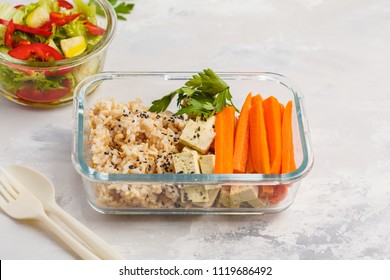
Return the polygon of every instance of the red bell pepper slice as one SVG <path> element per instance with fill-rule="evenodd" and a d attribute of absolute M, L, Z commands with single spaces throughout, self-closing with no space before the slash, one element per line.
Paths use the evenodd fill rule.
<path fill-rule="evenodd" d="M 34 58 L 38 60 L 39 61 L 49 61 L 52 59 L 56 60 L 60 60 L 63 59 L 62 55 L 55 49 L 43 43 L 31 43 L 33 44 L 19 45 L 8 52 L 9 55 L 13 57 L 18 59 L 25 60 L 30 58 Z"/>
<path fill-rule="evenodd" d="M 15 29 L 21 31 L 32 34 L 37 35 L 48 37 L 52 35 L 52 32 L 48 30 L 45 30 L 40 28 L 36 28 L 18 24 L 15 23 L 14 25 Z M 8 20 L 0 19 L 0 24 L 6 25 L 7 26 L 9 25 L 9 21 Z"/>
<path fill-rule="evenodd" d="M 84 24 L 90 33 L 94 35 L 103 35 L 105 33 L 105 29 L 102 28 L 91 23 L 87 21 L 87 22 L 84 23 Z"/>
<path fill-rule="evenodd" d="M 16 95 L 21 99 L 30 102 L 49 103 L 57 100 L 63 97 L 68 94 L 71 90 L 71 83 L 69 79 L 65 78 L 64 78 L 62 82 L 62 84 L 63 88 L 51 89 L 41 90 L 33 86 L 28 86 L 20 88 L 22 89 L 17 90 Z"/>
<path fill-rule="evenodd" d="M 13 36 L 13 44 L 15 47 L 19 45 L 28 45 L 32 43 L 28 40 L 22 38 L 18 36 Z"/>
<path fill-rule="evenodd" d="M 62 26 L 69 23 L 70 22 L 79 17 L 82 13 L 73 14 L 69 15 L 65 15 L 61 13 L 57 12 L 51 12 L 50 15 L 50 20 L 42 25 L 40 28 L 46 30 L 50 30 L 52 29 L 52 25 L 54 24 L 58 27 Z"/>
<path fill-rule="evenodd" d="M 19 5 L 15 5 L 14 8 L 17 9 L 18 9 L 25 6 L 26 5 L 21 4 Z"/>
<path fill-rule="evenodd" d="M 9 22 L 9 23 L 5 32 L 4 41 L 5 46 L 10 47 L 12 47 L 13 43 L 12 42 L 12 35 L 15 29 L 15 26 L 12 18 Z"/>
<path fill-rule="evenodd" d="M 58 3 L 60 7 L 62 7 L 66 9 L 72 9 L 73 7 L 74 6 L 70 3 L 64 0 L 57 0 Z"/>

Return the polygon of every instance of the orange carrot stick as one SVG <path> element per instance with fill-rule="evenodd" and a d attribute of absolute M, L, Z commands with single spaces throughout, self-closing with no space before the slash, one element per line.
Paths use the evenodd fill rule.
<path fill-rule="evenodd" d="M 297 168 L 295 167 L 294 152 L 293 142 L 292 125 L 292 101 L 289 101 L 286 105 L 284 112 L 283 118 L 282 129 L 282 173 L 288 173 L 293 171 Z"/>
<path fill-rule="evenodd" d="M 283 200 L 287 195 L 288 189 L 289 188 L 285 185 L 279 185 L 273 187 L 273 194 L 267 198 L 271 204 L 276 204 Z"/>
<path fill-rule="evenodd" d="M 280 116 L 282 122 L 283 118 L 284 110 L 284 105 L 282 103 L 278 103 L 280 104 L 280 110 L 281 118 Z"/>
<path fill-rule="evenodd" d="M 250 92 L 246 98 L 241 110 L 236 129 L 235 134 L 234 148 L 233 161 L 233 173 L 245 173 L 248 155 L 249 139 L 249 110 L 250 112 L 252 94 Z"/>
<path fill-rule="evenodd" d="M 255 168 L 254 170 L 252 155 L 250 147 L 250 145 L 248 145 L 248 156 L 247 161 L 246 168 L 245 172 L 248 173 L 255 173 Z"/>
<path fill-rule="evenodd" d="M 214 172 L 219 174 L 226 173 L 233 173 L 233 151 L 234 147 L 235 113 L 235 109 L 230 106 L 226 106 L 221 112 L 216 115 L 215 128 L 216 135 L 215 138 L 215 168 Z"/>
<path fill-rule="evenodd" d="M 296 168 L 295 164 L 293 143 L 292 124 L 292 101 L 289 101 L 286 105 L 283 115 L 282 130 L 282 173 L 288 173 L 294 171 Z M 274 186 L 274 194 L 268 197 L 270 204 L 276 204 L 280 202 L 287 196 L 288 190 L 288 185 L 280 185 L 278 186 Z"/>
<path fill-rule="evenodd" d="M 266 130 L 263 109 L 262 102 L 262 98 L 259 94 L 251 98 L 250 121 L 249 120 L 250 133 L 250 142 L 252 157 L 252 161 L 254 168 L 257 173 L 270 174 L 271 169 L 270 168 L 269 152 L 268 147 Z"/>
<path fill-rule="evenodd" d="M 282 138 L 281 131 L 282 123 L 280 109 L 280 105 L 278 101 L 273 95 L 263 101 L 264 115 L 267 134 L 267 138 L 269 147 L 270 160 L 271 170 L 271 174 L 280 174 L 281 170 L 282 154 Z"/>
<path fill-rule="evenodd" d="M 264 197 L 262 198 L 266 197 L 271 196 L 274 194 L 274 187 L 272 186 L 262 186 L 259 193 L 259 197 Z"/>

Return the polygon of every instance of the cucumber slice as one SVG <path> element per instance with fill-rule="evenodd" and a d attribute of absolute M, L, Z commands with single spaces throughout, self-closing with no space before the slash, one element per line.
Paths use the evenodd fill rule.
<path fill-rule="evenodd" d="M 32 27 L 37 28 L 41 26 L 46 22 L 50 20 L 50 18 L 49 9 L 48 9 L 45 4 L 44 6 L 39 6 L 32 11 L 28 14 L 25 21 L 28 26 Z"/>
<path fill-rule="evenodd" d="M 95 57 L 95 58 L 85 63 L 80 65 L 81 66 L 75 67 L 72 71 L 72 73 L 77 82 L 78 83 L 84 79 L 85 78 L 89 76 L 97 73 L 99 69 L 100 65 L 100 61 L 99 57 Z"/>
<path fill-rule="evenodd" d="M 61 51 L 56 44 L 52 38 L 50 38 L 47 43 L 47 45 L 48 45 L 56 50 L 60 53 L 61 53 Z"/>
<path fill-rule="evenodd" d="M 66 39 L 64 39 L 60 41 L 61 48 L 66 58 L 70 58 L 81 54 L 86 50 L 87 44 L 85 39 L 84 36 L 75 36 L 77 37 L 73 37 Z"/>

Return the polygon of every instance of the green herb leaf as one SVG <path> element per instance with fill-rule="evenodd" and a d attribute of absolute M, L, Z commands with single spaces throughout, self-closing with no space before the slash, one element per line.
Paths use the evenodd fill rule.
<path fill-rule="evenodd" d="M 124 2 L 120 2 L 119 5 L 117 0 L 108 0 L 113 7 L 117 15 L 117 18 L 120 20 L 126 20 L 126 18 L 124 15 L 130 14 L 133 9 L 135 4 L 131 3 Z M 101 15 L 104 15 L 103 11 L 99 8 L 97 6 L 97 13 Z"/>
<path fill-rule="evenodd" d="M 152 102 L 152 106 L 149 109 L 149 111 L 158 113 L 166 110 L 170 104 L 172 100 L 176 95 L 180 93 L 180 89 L 174 91 L 160 99 Z"/>
<path fill-rule="evenodd" d="M 210 69 L 205 69 L 204 71 L 195 75 L 186 82 L 184 86 L 167 95 L 160 99 L 153 101 L 149 111 L 156 112 L 161 112 L 167 109 L 173 98 L 177 95 L 177 105 L 179 109 L 176 115 L 181 115 L 186 114 L 191 116 L 195 115 L 196 116 L 208 117 L 223 110 L 227 106 L 233 106 L 238 111 L 236 107 L 233 104 L 231 95 L 228 84 L 223 81 L 215 72 Z"/>

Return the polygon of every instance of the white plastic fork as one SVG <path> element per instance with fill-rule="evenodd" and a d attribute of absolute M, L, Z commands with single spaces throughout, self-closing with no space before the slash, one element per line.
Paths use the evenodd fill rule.
<path fill-rule="evenodd" d="M 83 259 L 94 260 L 100 260 L 97 256 L 54 222 L 47 216 L 40 201 L 30 193 L 18 187 L 11 179 L 7 178 L 0 171 L 0 208 L 12 218 L 20 220 L 38 220 L 45 224 L 48 228 L 73 250 L 77 254 Z"/>

